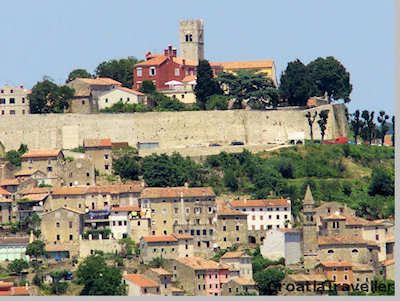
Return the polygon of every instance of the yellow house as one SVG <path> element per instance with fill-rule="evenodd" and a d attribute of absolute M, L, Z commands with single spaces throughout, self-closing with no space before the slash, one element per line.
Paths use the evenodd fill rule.
<path fill-rule="evenodd" d="M 247 70 L 256 71 L 265 74 L 265 76 L 273 80 L 276 86 L 277 84 L 275 64 L 273 60 L 257 60 L 255 61 L 242 61 L 220 62 L 215 62 L 211 63 L 211 66 L 222 66 L 224 72 L 228 72 L 235 73 L 240 70 Z"/>

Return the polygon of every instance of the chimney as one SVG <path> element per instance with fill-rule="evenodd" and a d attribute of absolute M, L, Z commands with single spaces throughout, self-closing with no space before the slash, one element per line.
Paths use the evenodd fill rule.
<path fill-rule="evenodd" d="M 148 51 L 145 56 L 147 62 L 147 60 L 149 60 L 152 56 L 152 55 L 150 51 Z"/>
<path fill-rule="evenodd" d="M 168 49 L 167 47 L 165 50 L 164 48 L 164 56 L 169 56 Z"/>
<path fill-rule="evenodd" d="M 172 50 L 172 55 L 173 57 L 177 57 L 177 50 L 178 49 L 174 48 Z"/>

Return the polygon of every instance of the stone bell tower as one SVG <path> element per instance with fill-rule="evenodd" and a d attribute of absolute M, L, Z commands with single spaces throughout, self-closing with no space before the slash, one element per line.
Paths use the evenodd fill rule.
<path fill-rule="evenodd" d="M 318 232 L 315 217 L 315 202 L 313 198 L 311 190 L 308 184 L 303 202 L 303 213 L 304 217 L 303 230 L 303 247 L 304 263 L 304 267 L 306 271 L 310 271 L 314 269 L 317 262 L 318 238 Z"/>
<path fill-rule="evenodd" d="M 204 59 L 204 21 L 200 19 L 196 20 L 184 20 L 180 22 L 180 28 L 179 32 L 180 36 L 180 54 L 179 56 L 185 59 L 197 62 Z"/>

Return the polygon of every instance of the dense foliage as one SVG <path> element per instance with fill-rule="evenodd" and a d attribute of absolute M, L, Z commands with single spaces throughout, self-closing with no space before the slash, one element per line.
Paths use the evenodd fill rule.
<path fill-rule="evenodd" d="M 394 212 L 394 148 L 360 145 L 317 145 L 295 146 L 270 153 L 252 154 L 246 150 L 241 153 L 229 154 L 223 152 L 218 155 L 209 156 L 203 163 L 197 163 L 178 154 L 168 155 L 153 155 L 143 158 L 120 159 L 116 161 L 117 166 L 122 165 L 125 160 L 136 162 L 132 171 L 134 175 L 142 176 L 149 186 L 181 186 L 187 183 L 191 186 L 212 186 L 217 194 L 226 193 L 246 194 L 254 198 L 279 197 L 287 197 L 292 200 L 293 212 L 296 216 L 301 207 L 301 200 L 304 195 L 306 186 L 310 185 L 316 201 L 339 201 L 347 204 L 361 215 L 367 218 L 380 218 L 392 216 Z M 129 174 L 129 170 L 119 174 Z"/>
<path fill-rule="evenodd" d="M 121 59 L 114 59 L 100 63 L 97 67 L 95 71 L 96 76 L 101 77 L 108 77 L 113 79 L 121 83 L 125 87 L 132 88 L 133 80 L 133 73 L 134 65 L 140 62 L 136 58 L 132 57 Z"/>
<path fill-rule="evenodd" d="M 67 83 L 77 78 L 91 78 L 92 76 L 87 70 L 83 69 L 76 69 L 70 72 L 66 81 L 66 83 Z"/>
<path fill-rule="evenodd" d="M 83 288 L 80 294 L 83 295 L 125 295 L 126 291 L 126 287 L 122 282 L 122 272 L 116 267 L 111 267 L 107 265 L 103 256 L 96 254 L 85 258 L 79 265 L 76 274 L 78 283 L 83 285 Z"/>
<path fill-rule="evenodd" d="M 205 110 L 209 99 L 213 95 L 218 95 L 223 93 L 218 83 L 214 78 L 212 68 L 207 60 L 200 60 L 197 69 L 197 82 L 194 90 L 196 97 L 196 101 L 199 108 Z"/>

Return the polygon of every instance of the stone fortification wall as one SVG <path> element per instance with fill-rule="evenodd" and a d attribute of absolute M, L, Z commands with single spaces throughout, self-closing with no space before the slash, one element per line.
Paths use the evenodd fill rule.
<path fill-rule="evenodd" d="M 88 138 L 101 138 L 108 137 L 115 141 L 127 141 L 131 146 L 136 146 L 137 142 L 158 142 L 161 149 L 182 148 L 205 146 L 211 143 L 219 143 L 226 146 L 233 141 L 241 141 L 248 145 L 261 145 L 287 142 L 288 134 L 295 132 L 304 132 L 306 139 L 309 138 L 309 127 L 305 116 L 306 110 L 289 110 L 260 111 L 242 110 L 213 111 L 161 112 L 157 112 L 126 114 L 56 114 L 12 116 L 1 116 L 0 121 L 0 140 L 7 150 L 18 148 L 21 143 L 28 144 L 30 149 L 47 148 L 62 148 L 69 149 L 82 145 L 83 139 Z M 329 110 L 328 126 L 326 133 L 326 139 L 330 139 L 347 134 L 347 126 L 344 105 L 325 105 L 310 110 L 314 111 Z M 320 131 L 317 123 L 318 117 L 314 125 L 314 139 L 320 139 Z"/>

